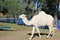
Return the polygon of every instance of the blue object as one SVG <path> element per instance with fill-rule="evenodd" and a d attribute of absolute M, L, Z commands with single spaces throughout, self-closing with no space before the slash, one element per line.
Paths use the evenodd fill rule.
<path fill-rule="evenodd" d="M 11 27 L 4 26 L 0 26 L 0 30 L 11 30 Z"/>
<path fill-rule="evenodd" d="M 57 27 L 60 31 L 60 20 L 58 20 L 57 23 Z"/>
<path fill-rule="evenodd" d="M 18 19 L 18 24 L 24 25 L 23 24 L 25 23 L 21 20 L 23 19 Z"/>

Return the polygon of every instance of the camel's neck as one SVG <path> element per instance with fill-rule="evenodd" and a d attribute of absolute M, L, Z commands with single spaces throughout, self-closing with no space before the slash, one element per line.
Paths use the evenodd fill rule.
<path fill-rule="evenodd" d="M 29 20 L 25 17 L 23 20 L 23 22 L 27 25 L 31 25 Z"/>

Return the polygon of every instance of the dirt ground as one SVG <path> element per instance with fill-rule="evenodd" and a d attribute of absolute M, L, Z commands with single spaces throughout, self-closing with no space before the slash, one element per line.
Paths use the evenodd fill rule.
<path fill-rule="evenodd" d="M 29 38 L 31 35 L 31 33 L 30 35 L 31 31 L 0 31 L 0 40 L 29 40 Z M 40 39 L 39 39 L 37 35 L 31 40 L 59 40 L 60 40 L 60 33 L 58 32 L 56 33 L 54 38 L 51 37 L 47 39 L 46 38 L 47 35 L 42 35 L 41 33 L 42 38 Z"/>

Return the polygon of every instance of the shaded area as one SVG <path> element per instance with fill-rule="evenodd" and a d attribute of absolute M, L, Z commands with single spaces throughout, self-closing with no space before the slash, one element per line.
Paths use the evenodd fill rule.
<path fill-rule="evenodd" d="M 46 35 L 47 37 L 48 33 L 40 33 L 40 35 Z M 38 33 L 34 33 L 33 39 L 36 35 L 37 36 L 39 37 Z M 31 33 L 27 33 L 27 35 L 33 35 Z M 50 34 L 51 37 L 54 35 Z"/>
<path fill-rule="evenodd" d="M 7 30 L 1 29 L 0 30 L 1 31 L 12 31 L 14 30 L 9 30 L 5 29 Z"/>

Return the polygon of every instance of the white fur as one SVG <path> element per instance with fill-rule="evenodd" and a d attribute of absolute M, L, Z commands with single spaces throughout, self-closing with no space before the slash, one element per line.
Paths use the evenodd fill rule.
<path fill-rule="evenodd" d="M 40 11 L 38 15 L 33 16 L 31 20 L 29 21 L 24 14 L 20 15 L 19 18 L 21 18 L 26 25 L 35 25 L 33 27 L 32 34 L 30 38 L 31 39 L 32 39 L 34 32 L 34 31 L 36 27 L 38 34 L 39 32 L 40 39 L 41 37 L 38 27 L 39 26 L 46 26 L 47 25 L 48 26 L 50 31 L 47 37 L 48 38 L 53 30 L 53 28 L 54 18 L 50 15 L 46 14 L 44 11 Z M 53 32 L 53 34 L 54 34 L 54 33 Z"/>

